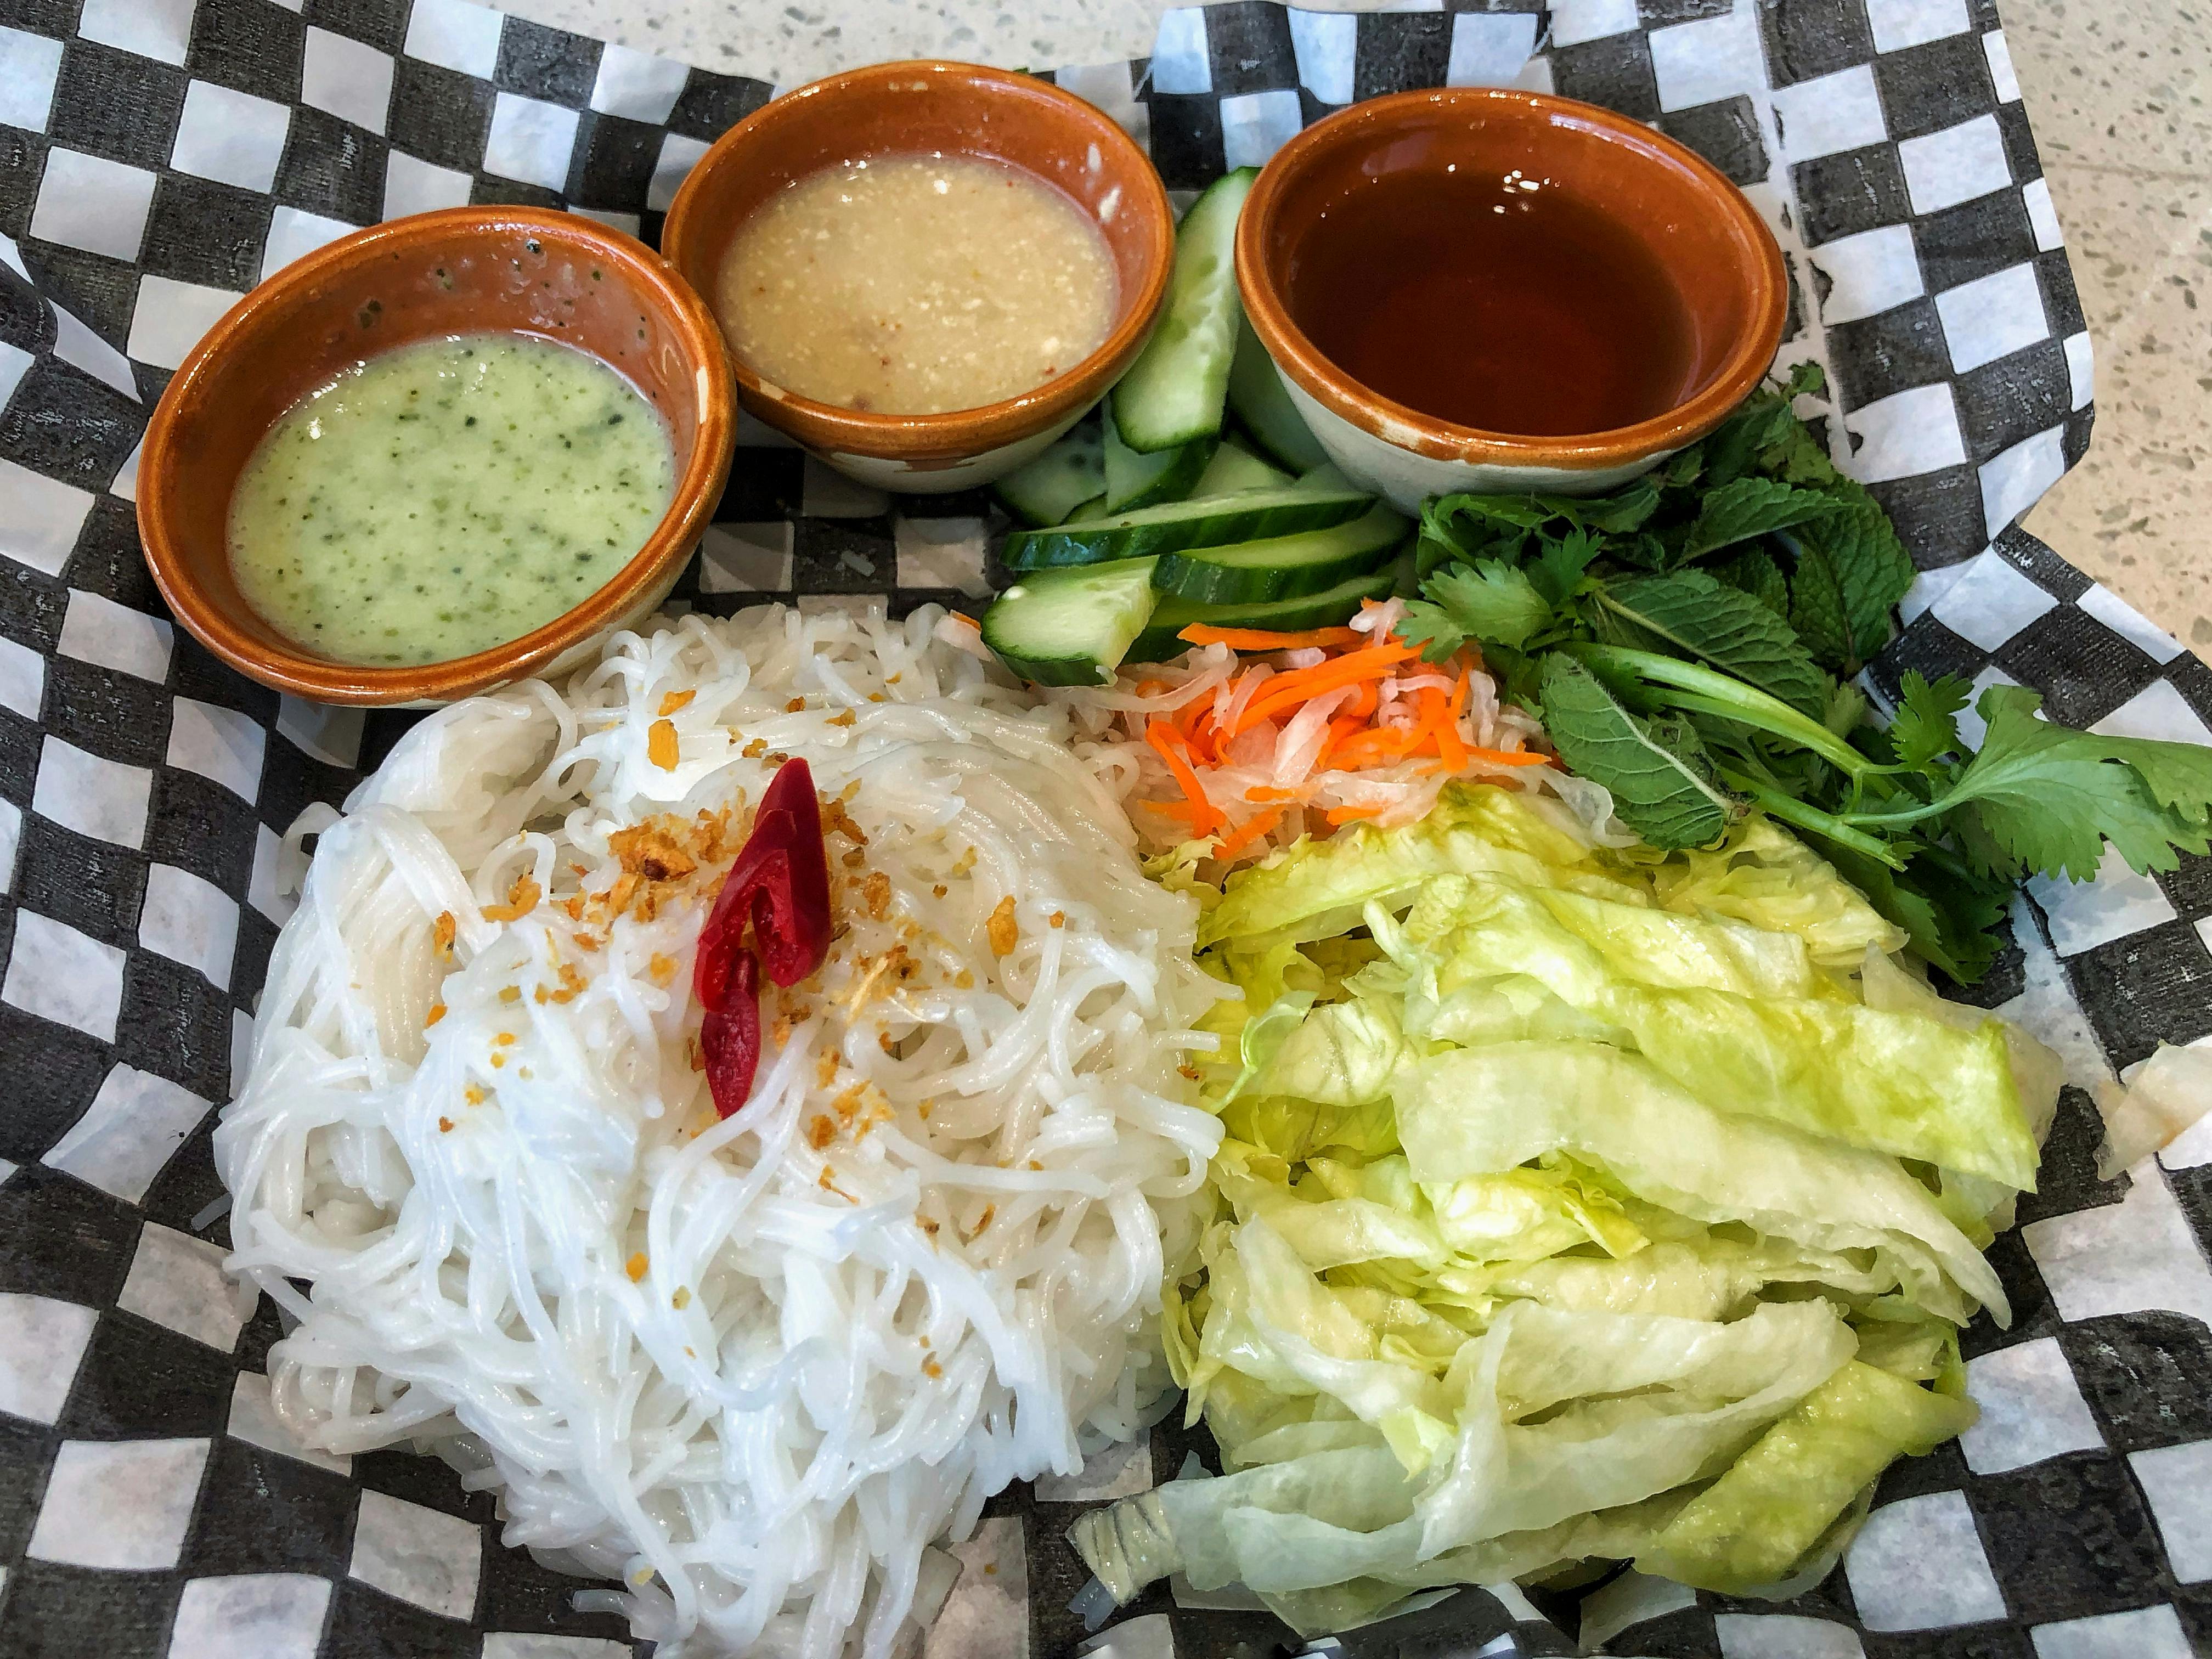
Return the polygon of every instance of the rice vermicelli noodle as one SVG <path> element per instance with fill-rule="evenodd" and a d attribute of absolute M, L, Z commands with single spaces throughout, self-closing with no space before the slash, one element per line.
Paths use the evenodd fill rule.
<path fill-rule="evenodd" d="M 1133 775 L 1125 752 L 1012 684 L 943 613 L 768 608 L 622 635 L 563 689 L 532 682 L 439 711 L 410 732 L 339 813 L 311 816 L 315 858 L 271 960 L 245 1086 L 217 1131 L 217 1160 L 234 1200 L 233 1266 L 276 1299 L 291 1327 L 268 1358 L 276 1409 L 312 1444 L 342 1454 L 401 1443 L 437 1451 L 500 1498 L 507 1541 L 565 1570 L 623 1581 L 582 1603 L 618 1607 L 666 1653 L 884 1654 L 951 1585 L 953 1565 L 931 1541 L 966 1534 L 990 1494 L 1141 1431 L 1170 1386 L 1156 1342 L 1159 1284 L 1193 1242 L 1194 1200 L 1220 1132 L 1179 1073 L 1215 992 L 1191 960 L 1194 903 L 1143 878 L 1118 798 Z M 788 992 L 764 987 L 762 1066 L 744 1109 L 718 1119 L 697 1065 L 690 959 L 700 927 L 765 784 L 786 756 L 805 757 L 822 793 L 838 935 L 822 971 Z"/>

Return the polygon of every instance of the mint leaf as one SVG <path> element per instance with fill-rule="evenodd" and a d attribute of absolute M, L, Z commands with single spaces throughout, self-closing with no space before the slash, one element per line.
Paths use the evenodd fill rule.
<path fill-rule="evenodd" d="M 1841 677 L 1856 672 L 1857 665 L 1852 635 L 1841 591 L 1832 568 L 1820 550 L 1805 546 L 1801 551 L 1790 582 L 1790 623 L 1820 665 Z"/>
<path fill-rule="evenodd" d="M 1429 576 L 1421 591 L 1460 635 L 1485 642 L 1518 647 L 1551 621 L 1554 606 L 1528 574 L 1501 562 L 1486 560 L 1470 565 L 1457 565 Z"/>
<path fill-rule="evenodd" d="M 2197 854 L 2208 851 L 2207 819 L 2212 817 L 2212 749 L 2076 732 L 2039 717 L 2041 696 L 2023 688 L 2000 685 L 1984 692 L 1978 707 L 1989 728 L 1980 750 L 1939 803 L 1962 830 L 1972 828 L 1996 851 L 1994 873 L 2065 873 L 2079 882 L 2094 876 L 2106 841 L 2139 872 L 2177 868 L 2176 848 Z M 1971 852 L 1974 839 L 1961 834 Z"/>
<path fill-rule="evenodd" d="M 1540 555 L 1526 567 L 1528 579 L 1537 592 L 1553 606 L 1564 605 L 1578 585 L 1586 568 L 1605 548 L 1601 540 L 1578 528 L 1562 538 L 1541 540 Z"/>
<path fill-rule="evenodd" d="M 1947 674 L 1932 684 L 1916 670 L 1905 671 L 1900 684 L 1902 701 L 1887 731 L 1899 763 L 1922 770 L 1960 747 L 1955 715 L 1966 706 L 1972 696 L 1972 684 L 1959 677 Z"/>
<path fill-rule="evenodd" d="M 1818 490 L 1800 489 L 1771 479 L 1742 477 L 1708 492 L 1682 550 L 1682 557 L 1692 560 L 1720 548 L 1824 516 L 1832 510 L 1830 498 Z"/>
<path fill-rule="evenodd" d="M 1490 495 L 1463 493 L 1432 497 L 1424 507 L 1422 523 L 1423 533 L 1436 535 L 1468 551 L 1502 532 L 1534 530 L 1556 515 L 1533 495 Z"/>
<path fill-rule="evenodd" d="M 1771 556 L 1761 550 L 1752 550 L 1712 568 L 1711 573 L 1719 580 L 1753 597 L 1780 617 L 1787 617 L 1790 605 L 1787 580 Z"/>
<path fill-rule="evenodd" d="M 1750 594 L 1723 584 L 1703 571 L 1686 570 L 1662 576 L 1620 576 L 1607 582 L 1599 592 L 1598 604 L 1662 640 L 1674 653 L 1696 658 L 1765 692 L 1818 720 L 1828 712 L 1830 684 L 1788 623 Z"/>
<path fill-rule="evenodd" d="M 1553 653 L 1542 659 L 1540 691 L 1547 732 L 1571 770 L 1609 789 L 1618 817 L 1651 846 L 1664 848 L 1705 845 L 1722 834 L 1737 810 L 1735 803 L 1711 783 L 1704 751 L 1686 721 L 1679 719 L 1639 720 L 1628 713 L 1589 670 L 1564 653 Z"/>
<path fill-rule="evenodd" d="M 1852 642 L 1852 655 L 1862 660 L 1875 655 L 1892 637 L 1892 613 L 1914 580 L 1915 568 L 1893 527 L 1875 498 L 1854 481 L 1839 477 L 1824 492 L 1832 508 L 1828 515 L 1805 524 L 1794 533 L 1803 545 L 1819 549 L 1835 575 Z"/>
<path fill-rule="evenodd" d="M 1763 388 L 1751 396 L 1705 442 L 1705 481 L 1709 487 L 1718 488 L 1737 481 L 1753 470 L 1759 453 L 1781 441 L 1797 424 L 1787 398 L 1770 388 Z"/>
<path fill-rule="evenodd" d="M 1660 505 L 1659 484 L 1646 473 L 1610 495 L 1587 498 L 1546 496 L 1538 499 L 1574 525 L 1608 534 L 1624 534 L 1641 529 Z"/>

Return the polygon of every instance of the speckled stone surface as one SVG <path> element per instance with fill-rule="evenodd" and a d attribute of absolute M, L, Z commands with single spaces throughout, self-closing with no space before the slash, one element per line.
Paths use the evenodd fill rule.
<path fill-rule="evenodd" d="M 2027 527 L 2203 653 L 2212 643 L 2212 18 L 2175 0 L 2009 0 L 2002 6 L 2011 51 L 2068 242 L 2096 351 L 2098 421 L 2088 455 L 2029 515 Z M 1015 6 L 992 0 L 850 0 L 836 6 L 810 0 L 505 0 L 512 11 L 710 67 L 793 84 L 842 67 L 896 57 L 945 54 L 1013 66 L 1105 62 L 1147 51 L 1163 0 L 1053 0 Z"/>

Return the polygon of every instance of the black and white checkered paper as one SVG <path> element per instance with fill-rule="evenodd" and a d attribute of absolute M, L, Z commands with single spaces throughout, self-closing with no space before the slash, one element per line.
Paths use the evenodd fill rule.
<path fill-rule="evenodd" d="M 0 1651 L 12 1659 L 611 1659 L 630 1648 L 619 1620 L 571 1610 L 574 1584 L 500 1547 L 494 1507 L 434 1461 L 393 1451 L 342 1459 L 303 1450 L 272 1419 L 264 1364 L 277 1322 L 227 1288 L 210 1136 L 286 907 L 277 836 L 308 801 L 337 799 L 405 723 L 280 699 L 214 662 L 163 613 L 133 532 L 137 446 L 152 401 L 202 331 L 262 276 L 356 225 L 462 201 L 564 205 L 652 239 L 678 183 L 711 140 L 773 89 L 441 0 L 0 0 Z M 1245 3 L 1168 14 L 1150 58 L 1056 73 L 1135 134 L 1178 191 L 1267 155 L 1302 125 L 1355 99 L 1422 84 L 1517 83 L 1595 100 L 1645 118 L 1713 159 L 1760 204 L 1784 244 L 1795 289 L 1786 361 L 1821 361 L 1835 392 L 1828 440 L 1895 516 L 1924 574 L 1876 688 L 1911 666 L 2035 686 L 2068 722 L 2212 743 L 2212 671 L 2012 523 L 2084 448 L 2090 422 L 2089 343 L 2001 29 L 1990 0 L 1449 0 L 1437 9 L 1342 16 Z M 1700 1659 L 2184 1659 L 2212 1642 L 2212 1129 L 2106 1184 L 2094 1176 L 2094 1109 L 2070 1088 L 2037 1194 L 1994 1251 L 2019 1319 L 1967 1341 L 1981 1423 L 1960 1443 L 1893 1468 L 1854 1548 L 1820 1588 L 1790 1604 L 1732 1601 L 1625 1577 L 1580 1599 L 1476 1591 L 1340 1640 L 1347 1657 L 1597 1651 Z M 2151 880 L 2113 861 L 2087 887 L 2034 886 L 2015 909 L 2014 945 L 1979 994 L 2057 1043 L 2083 1084 L 2172 1042 L 2212 1036 L 2212 859 Z M 748 421 L 726 497 L 676 602 L 726 612 L 764 596 L 977 599 L 997 520 L 982 495 L 892 501 L 840 477 Z M 929 1659 L 1060 1659 L 1085 1638 L 1066 1604 L 1086 1578 L 1061 1536 L 1081 1506 L 1143 1490 L 1212 1448 L 1172 1424 L 1068 1480 L 1004 1494 L 958 1553 L 967 1570 L 924 1650 Z M 1118 1659 L 1228 1659 L 1296 1645 L 1256 1611 L 1181 1606 L 1164 1587 L 1111 1624 L 1093 1651 Z"/>

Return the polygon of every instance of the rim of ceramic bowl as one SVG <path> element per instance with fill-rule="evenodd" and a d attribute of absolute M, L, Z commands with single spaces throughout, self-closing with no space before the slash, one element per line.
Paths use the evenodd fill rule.
<path fill-rule="evenodd" d="M 719 499 L 731 463 L 736 426 L 721 337 L 705 304 L 678 276 L 672 263 L 632 237 L 573 213 L 509 204 L 486 204 L 434 210 L 367 227 L 291 263 L 250 291 L 214 325 L 187 355 L 162 394 L 146 429 L 137 516 L 147 563 L 172 613 L 218 658 L 263 684 L 321 702 L 373 706 L 450 701 L 531 676 L 621 620 L 671 580 L 691 554 Z M 699 403 L 697 436 L 664 514 L 635 555 L 587 599 L 529 633 L 485 650 L 439 662 L 383 668 L 340 663 L 295 647 L 276 647 L 245 632 L 203 586 L 182 550 L 182 531 L 173 520 L 167 482 L 196 461 L 186 441 L 195 414 L 220 386 L 225 356 L 252 335 L 286 327 L 289 302 L 304 289 L 427 243 L 519 234 L 575 248 L 624 270 L 686 354 Z M 487 319 L 486 331 L 548 337 Z"/>
<path fill-rule="evenodd" d="M 1152 161 L 1112 117 L 1068 91 L 1026 74 L 949 59 L 913 59 L 876 64 L 823 77 L 774 99 L 727 130 L 702 155 L 679 187 L 664 222 L 660 244 L 677 270 L 702 274 L 709 289 L 738 227 L 708 221 L 701 204 L 713 176 L 726 168 L 747 166 L 747 157 L 781 128 L 811 117 L 826 101 L 882 97 L 922 76 L 957 76 L 968 85 L 1055 107 L 1104 152 L 1116 153 L 1144 187 L 1126 206 L 1144 212 L 1151 234 L 1141 285 L 1135 295 L 1118 301 L 1118 319 L 1100 345 L 1068 371 L 1021 395 L 969 409 L 917 416 L 866 412 L 823 403 L 765 382 L 732 351 L 726 356 L 745 405 L 802 424 L 806 442 L 837 453 L 917 464 L 971 457 L 1039 432 L 1063 416 L 1072 418 L 1102 396 L 1141 350 L 1164 300 L 1173 263 L 1174 216 Z M 1000 158 L 1056 190 L 1060 187 L 1012 155 Z"/>
<path fill-rule="evenodd" d="M 1325 409 L 1387 443 L 1431 459 L 1594 471 L 1627 465 L 1694 441 L 1715 428 L 1765 377 L 1780 345 L 1788 306 L 1787 276 L 1779 246 L 1749 199 L 1716 167 L 1684 145 L 1626 115 L 1582 101 L 1516 88 L 1457 88 L 1408 91 L 1364 100 L 1306 127 L 1287 142 L 1263 168 L 1245 204 L 1236 236 L 1235 259 L 1240 294 L 1256 334 L 1279 369 Z M 1634 424 L 1592 434 L 1516 434 L 1455 424 L 1384 397 L 1351 377 L 1320 351 L 1293 322 L 1266 250 L 1288 191 L 1308 166 L 1334 147 L 1418 112 L 1467 118 L 1504 112 L 1512 121 L 1577 126 L 1654 164 L 1668 164 L 1691 176 L 1729 234 L 1746 286 L 1750 320 L 1705 384 L 1679 405 Z"/>

